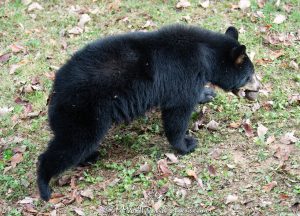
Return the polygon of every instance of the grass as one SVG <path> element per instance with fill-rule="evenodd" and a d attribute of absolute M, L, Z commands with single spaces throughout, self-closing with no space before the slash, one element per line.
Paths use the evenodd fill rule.
<path fill-rule="evenodd" d="M 119 215 L 137 214 L 142 209 L 151 215 L 155 214 L 153 206 L 160 206 L 159 211 L 168 215 L 182 215 L 181 211 L 186 211 L 188 215 L 251 215 L 259 213 L 263 215 L 292 215 L 300 195 L 300 141 L 290 145 L 281 144 L 280 139 L 285 133 L 294 131 L 296 137 L 300 138 L 300 103 L 290 103 L 289 96 L 300 93 L 300 72 L 289 65 L 292 60 L 300 64 L 299 52 L 300 48 L 299 40 L 292 40 L 290 47 L 283 44 L 273 45 L 264 43 L 264 36 L 268 35 L 258 29 L 262 26 L 270 26 L 268 34 L 293 33 L 299 32 L 300 12 L 300 4 L 297 0 L 281 2 L 278 8 L 275 1 L 268 1 L 263 8 L 259 8 L 255 1 L 251 1 L 251 7 L 244 12 L 231 7 L 239 1 L 211 1 L 210 6 L 205 9 L 199 6 L 198 1 L 191 1 L 191 6 L 184 9 L 175 9 L 176 1 L 100 1 L 40 1 L 43 10 L 27 11 L 28 6 L 17 0 L 0 3 L 0 55 L 10 53 L 9 61 L 0 63 L 0 108 L 11 108 L 11 111 L 0 116 L 0 215 L 28 215 L 55 212 L 59 215 L 75 215 L 75 209 L 80 209 L 87 215 L 100 214 L 103 209 L 114 211 Z M 240 41 L 247 46 L 248 53 L 255 52 L 254 62 L 256 69 L 268 94 L 260 96 L 258 103 L 260 108 L 253 112 L 254 104 L 218 90 L 218 95 L 214 102 L 205 105 L 204 123 L 214 120 L 219 123 L 219 130 L 211 131 L 204 127 L 197 131 L 189 131 L 199 139 L 199 147 L 191 154 L 179 158 L 179 162 L 167 165 L 173 174 L 168 177 L 158 175 L 157 162 L 165 157 L 165 153 L 172 152 L 165 138 L 158 111 L 154 110 L 129 125 L 122 125 L 112 128 L 104 141 L 100 150 L 103 159 L 91 166 L 69 170 L 62 175 L 73 179 L 75 186 L 68 182 L 62 187 L 54 180 L 52 184 L 55 192 L 66 196 L 56 199 L 57 203 L 45 203 L 37 199 L 37 193 L 35 167 L 38 155 L 44 150 L 51 136 L 47 121 L 47 100 L 52 84 L 51 74 L 70 57 L 72 53 L 91 41 L 104 36 L 124 32 L 140 30 L 153 30 L 174 22 L 187 23 L 222 32 L 230 25 L 234 25 L 239 29 L 244 29 L 240 35 Z M 242 126 L 230 129 L 229 124 L 241 122 L 250 118 L 252 127 L 256 130 L 260 123 L 269 129 L 264 138 L 247 137 Z M 85 32 L 76 36 L 68 34 L 68 30 L 77 25 L 79 13 L 88 13 L 92 19 L 86 25 Z M 193 181 L 188 188 L 182 188 L 173 181 L 175 177 L 181 178 L 188 177 Z M 188 170 L 195 170 L 205 187 L 202 188 L 186 174 Z M 274 156 L 278 148 L 288 151 L 288 159 L 283 162 Z M 151 166 L 151 171 L 135 176 L 134 174 L 145 162 Z M 283 14 L 288 18 L 281 24 L 272 24 L 276 14 Z M 11 161 L 18 152 L 23 156 L 22 160 L 15 167 L 11 167 Z M 86 189 L 92 189 L 93 200 L 79 194 Z M 10 49 L 12 44 L 20 45 L 25 48 L 14 54 Z M 275 180 L 278 184 L 271 190 L 266 192 L 263 187 Z M 237 195 L 237 200 L 232 203 L 226 203 L 227 195 Z M 273 59 L 271 52 L 281 50 L 284 55 Z M 76 198 L 73 203 L 64 203 L 64 198 L 71 198 L 71 193 Z M 199 112 L 194 113 L 190 129 L 197 120 Z M 34 199 L 26 204 L 18 203 L 26 197 Z M 276 140 L 269 145 L 266 140 L 273 135 Z M 216 174 L 212 174 L 207 167 L 211 166 L 216 170 Z M 257 11 L 262 11 L 265 17 L 256 17 Z M 284 9 L 284 5 L 292 6 L 290 13 Z M 21 90 L 29 87 L 38 87 L 28 92 Z M 143 27 L 149 19 L 155 24 Z M 273 101 L 271 108 L 266 105 L 268 101 Z M 31 118 L 27 113 L 39 113 Z M 13 73 L 12 67 L 19 66 Z M 37 77 L 39 84 L 33 84 Z M 263 59 L 271 59 L 259 63 Z M 204 107 L 199 105 L 198 111 Z M 18 102 L 18 97 L 24 103 Z"/>

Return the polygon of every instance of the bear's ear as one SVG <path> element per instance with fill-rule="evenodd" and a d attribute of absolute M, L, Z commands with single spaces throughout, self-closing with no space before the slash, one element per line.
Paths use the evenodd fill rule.
<path fill-rule="evenodd" d="M 245 45 L 241 45 L 237 47 L 234 47 L 231 51 L 231 57 L 236 65 L 238 65 L 242 64 L 246 55 L 246 47 Z"/>
<path fill-rule="evenodd" d="M 234 27 L 233 26 L 229 27 L 226 31 L 225 34 L 237 40 L 238 40 L 238 30 Z"/>

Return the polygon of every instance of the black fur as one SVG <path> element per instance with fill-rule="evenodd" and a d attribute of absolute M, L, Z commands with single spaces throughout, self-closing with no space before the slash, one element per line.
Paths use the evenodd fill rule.
<path fill-rule="evenodd" d="M 253 72 L 253 66 L 247 56 L 242 65 L 235 65 L 231 54 L 232 50 L 240 46 L 232 29 L 228 35 L 213 32 L 195 27 L 177 25 L 163 28 L 154 32 L 138 32 L 108 37 L 89 44 L 77 53 L 57 72 L 53 88 L 53 94 L 49 106 L 49 122 L 54 134 L 53 139 L 49 142 L 47 150 L 39 156 L 38 173 L 38 182 L 41 198 L 45 200 L 49 200 L 51 192 L 49 185 L 50 179 L 67 169 L 80 163 L 94 156 L 100 142 L 113 123 L 129 122 L 138 116 L 142 115 L 152 107 L 160 107 L 165 131 L 168 141 L 179 153 L 184 154 L 192 152 L 198 143 L 195 139 L 186 135 L 189 119 L 196 104 L 210 101 L 215 95 L 214 90 L 204 88 L 206 83 L 211 82 L 227 91 L 237 89 L 246 83 L 248 78 Z"/>

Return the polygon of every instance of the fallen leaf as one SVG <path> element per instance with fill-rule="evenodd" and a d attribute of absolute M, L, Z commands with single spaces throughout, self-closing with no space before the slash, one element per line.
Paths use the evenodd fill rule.
<path fill-rule="evenodd" d="M 215 149 L 213 149 L 210 153 L 210 154 L 212 157 L 212 158 L 216 160 L 219 159 L 221 154 L 222 154 L 222 150 L 217 148 Z"/>
<path fill-rule="evenodd" d="M 35 214 L 35 213 L 39 213 L 38 212 L 35 208 L 34 210 L 34 206 L 31 204 L 26 204 L 23 206 L 23 210 L 27 212 Z"/>
<path fill-rule="evenodd" d="M 279 147 L 278 147 L 275 152 L 274 154 L 274 158 L 275 157 L 281 161 L 283 161 L 283 162 L 288 160 L 291 150 L 289 148 Z"/>
<path fill-rule="evenodd" d="M 4 63 L 8 61 L 10 59 L 11 55 L 10 53 L 5 53 L 7 54 L 0 55 L 0 63 Z"/>
<path fill-rule="evenodd" d="M 238 196 L 234 195 L 229 195 L 226 197 L 225 204 L 227 204 L 238 201 Z"/>
<path fill-rule="evenodd" d="M 266 0 L 257 0 L 257 3 L 260 8 L 263 8 L 266 2 Z"/>
<path fill-rule="evenodd" d="M 280 194 L 279 197 L 281 200 L 285 200 L 289 199 L 289 196 L 286 194 Z"/>
<path fill-rule="evenodd" d="M 112 10 L 116 11 L 120 9 L 121 0 L 114 0 L 113 2 L 108 5 L 108 9 L 111 10 Z"/>
<path fill-rule="evenodd" d="M 293 60 L 289 63 L 289 65 L 290 67 L 296 70 L 299 70 L 299 67 L 297 63 Z"/>
<path fill-rule="evenodd" d="M 84 29 L 85 24 L 91 20 L 90 16 L 87 14 L 82 14 L 79 21 L 78 26 L 82 29 Z"/>
<path fill-rule="evenodd" d="M 169 188 L 170 187 L 166 184 L 164 185 L 160 188 L 159 188 L 157 192 L 160 194 L 164 194 L 168 192 Z"/>
<path fill-rule="evenodd" d="M 204 8 L 208 8 L 210 3 L 210 1 L 208 0 L 204 0 L 206 1 L 200 2 L 200 6 Z"/>
<path fill-rule="evenodd" d="M 80 195 L 84 197 L 86 197 L 92 200 L 94 199 L 94 197 L 92 189 L 86 189 L 82 191 L 81 191 Z"/>
<path fill-rule="evenodd" d="M 34 199 L 30 197 L 25 197 L 25 198 L 17 202 L 17 203 L 22 204 L 29 204 L 33 203 Z"/>
<path fill-rule="evenodd" d="M 289 145 L 287 144 L 295 143 L 299 140 L 298 138 L 294 136 L 294 132 L 288 132 L 282 136 L 280 140 L 281 143 L 285 144 Z"/>
<path fill-rule="evenodd" d="M 166 177 L 167 176 L 171 175 L 172 173 L 172 172 L 168 167 L 168 165 L 166 159 L 162 159 L 157 162 L 158 169 L 161 173 L 162 175 Z"/>
<path fill-rule="evenodd" d="M 137 176 L 141 174 L 145 174 L 149 173 L 152 169 L 152 168 L 148 163 L 144 163 L 146 164 L 141 165 L 139 169 L 134 173 L 133 172 L 133 176 Z"/>
<path fill-rule="evenodd" d="M 239 8 L 242 10 L 244 10 L 250 7 L 251 5 L 251 4 L 250 0 L 240 0 L 239 4 Z"/>
<path fill-rule="evenodd" d="M 155 203 L 153 204 L 153 208 L 155 211 L 156 212 L 162 207 L 163 203 L 164 202 L 160 199 Z"/>
<path fill-rule="evenodd" d="M 252 112 L 255 112 L 261 108 L 259 107 L 261 107 L 259 103 L 254 103 L 252 107 L 251 108 Z"/>
<path fill-rule="evenodd" d="M 189 1 L 185 0 L 181 0 L 176 4 L 176 8 L 181 9 L 182 8 L 186 8 L 191 6 L 191 3 Z"/>
<path fill-rule="evenodd" d="M 80 216 L 84 216 L 85 215 L 82 209 L 80 208 L 74 208 L 74 210 L 73 208 L 74 212 Z"/>
<path fill-rule="evenodd" d="M 258 128 L 257 129 L 257 133 L 259 138 L 264 138 L 268 130 L 269 129 L 264 126 L 265 125 L 259 124 Z"/>
<path fill-rule="evenodd" d="M 229 125 L 230 128 L 234 128 L 235 129 L 240 127 L 241 125 L 241 123 L 239 122 L 231 122 Z"/>
<path fill-rule="evenodd" d="M 277 24 L 281 24 L 282 23 L 286 20 L 286 16 L 281 14 L 277 14 L 274 19 L 273 22 L 273 23 Z"/>
<path fill-rule="evenodd" d="M 263 190 L 266 192 L 270 192 L 276 185 L 277 187 L 277 182 L 275 181 L 273 181 L 267 184 L 268 185 L 263 186 Z"/>
<path fill-rule="evenodd" d="M 178 163 L 178 158 L 172 153 L 165 153 L 165 154 L 167 157 L 171 162 L 172 163 Z"/>
<path fill-rule="evenodd" d="M 54 211 L 53 209 L 50 213 L 50 216 L 57 216 L 57 212 L 55 208 Z"/>
<path fill-rule="evenodd" d="M 15 109 L 12 107 L 0 107 L 0 116 L 3 116 L 9 113 Z"/>
<path fill-rule="evenodd" d="M 26 5 L 25 6 L 29 5 L 32 1 L 33 0 L 21 0 L 22 4 Z"/>
<path fill-rule="evenodd" d="M 179 186 L 187 188 L 187 187 L 191 185 L 191 181 L 190 179 L 185 177 L 183 178 L 179 178 L 175 177 L 174 180 L 175 183 Z"/>
<path fill-rule="evenodd" d="M 70 34 L 78 35 L 83 33 L 83 29 L 77 26 L 74 27 L 67 32 Z"/>
<path fill-rule="evenodd" d="M 21 153 L 15 153 L 17 154 L 13 155 L 11 159 L 10 158 L 12 168 L 15 168 L 17 164 L 23 161 L 23 154 Z"/>
<path fill-rule="evenodd" d="M 43 10 L 43 8 L 39 3 L 35 2 L 31 4 L 30 4 L 27 10 L 29 11 L 27 12 L 30 12 L 36 10 Z"/>
<path fill-rule="evenodd" d="M 214 176 L 216 175 L 216 170 L 214 166 L 212 165 L 208 165 L 207 170 L 208 168 L 209 173 Z"/>
<path fill-rule="evenodd" d="M 9 74 L 14 74 L 16 70 L 20 67 L 21 67 L 21 65 L 15 64 L 11 65 L 11 66 L 9 70 Z"/>
<path fill-rule="evenodd" d="M 288 102 L 291 104 L 296 103 L 296 104 L 300 104 L 300 94 L 291 94 L 293 95 L 289 96 Z"/>
<path fill-rule="evenodd" d="M 249 119 L 247 119 L 243 124 L 243 126 L 245 133 L 247 137 L 253 137 L 254 135 L 254 133 Z"/>
<path fill-rule="evenodd" d="M 10 45 L 10 47 L 13 53 L 19 53 L 21 51 L 25 50 L 25 47 L 22 46 L 17 44 L 14 44 Z"/>
<path fill-rule="evenodd" d="M 219 126 L 219 123 L 213 120 L 211 120 L 206 126 L 208 129 L 213 130 L 218 130 Z"/>
<path fill-rule="evenodd" d="M 150 27 L 155 27 L 156 25 L 153 21 L 149 20 L 145 21 L 147 22 L 141 27 L 144 29 L 146 29 Z"/>
<path fill-rule="evenodd" d="M 204 189 L 204 186 L 202 180 L 199 178 L 198 177 L 195 171 L 193 170 L 187 170 L 187 175 L 194 178 L 194 180 L 196 180 L 199 186 L 203 189 Z"/>
<path fill-rule="evenodd" d="M 282 50 L 277 50 L 275 51 L 271 51 L 270 56 L 272 60 L 274 60 L 278 58 L 279 58 L 279 57 L 284 55 L 284 51 Z"/>
<path fill-rule="evenodd" d="M 267 146 L 268 145 L 274 142 L 275 140 L 275 136 L 273 135 L 271 136 L 269 136 L 266 141 Z"/>
<path fill-rule="evenodd" d="M 55 79 L 55 72 L 51 71 L 53 72 L 46 72 L 45 75 L 48 79 L 53 80 Z"/>

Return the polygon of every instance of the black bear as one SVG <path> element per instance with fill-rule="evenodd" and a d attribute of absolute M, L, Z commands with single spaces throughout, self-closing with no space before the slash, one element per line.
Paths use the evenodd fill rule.
<path fill-rule="evenodd" d="M 213 90 L 204 86 L 209 82 L 220 87 L 226 91 L 235 91 L 242 88 L 253 92 L 258 91 L 260 85 L 254 73 L 254 67 L 246 53 L 245 46 L 238 43 L 238 31 L 233 27 L 229 27 L 225 34 L 218 33 L 192 26 L 174 25 L 151 32 L 136 32 L 112 36 L 91 43 L 81 50 L 74 54 L 70 60 L 58 70 L 55 79 L 48 112 L 50 125 L 54 135 L 53 139 L 49 142 L 47 150 L 38 157 L 37 181 L 41 198 L 45 200 L 49 200 L 51 193 L 49 182 L 52 177 L 56 176 L 65 170 L 95 156 L 100 142 L 110 127 L 114 124 L 128 122 L 143 114 L 152 107 L 159 107 L 161 111 L 165 134 L 172 147 L 180 153 L 185 154 L 194 150 L 197 144 L 196 139 L 186 135 L 187 128 L 192 111 L 197 104 L 210 101 L 215 95 Z"/>

